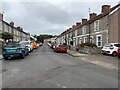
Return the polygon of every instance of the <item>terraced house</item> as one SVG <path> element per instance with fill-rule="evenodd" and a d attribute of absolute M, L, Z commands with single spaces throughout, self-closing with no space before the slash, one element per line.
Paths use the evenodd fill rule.
<path fill-rule="evenodd" d="M 56 41 L 59 42 L 64 43 L 65 41 L 65 37 L 66 35 L 66 39 L 67 45 L 72 45 L 70 42 L 73 42 L 73 47 L 74 46 L 78 45 L 79 44 L 88 42 L 95 43 L 98 47 L 102 47 L 105 43 L 111 42 L 120 43 L 119 39 L 118 39 L 120 34 L 120 30 L 118 30 L 118 26 L 119 26 L 118 23 L 118 21 L 120 17 L 120 4 L 117 4 L 117 5 L 111 8 L 110 9 L 110 5 L 103 5 L 101 8 L 101 12 L 98 16 L 96 13 L 90 13 L 89 16 L 89 20 L 85 19 L 85 18 L 81 20 L 82 21 L 75 24 L 77 25 L 73 25 L 71 29 L 70 27 L 69 29 L 65 31 L 60 35 L 59 36 Z"/>
<path fill-rule="evenodd" d="M 0 14 L 0 55 L 2 52 L 2 26 L 3 16 L 4 15 Z"/>
<path fill-rule="evenodd" d="M 3 16 L 4 15 L 0 14 L 2 17 L 2 21 L 0 22 L 1 28 L 1 34 L 3 32 L 7 32 L 13 35 L 13 40 L 14 42 L 18 42 L 23 40 L 24 41 L 30 40 L 30 34 L 25 32 L 26 31 L 22 31 L 24 30 L 20 27 L 16 27 L 14 26 L 14 22 L 7 23 L 7 22 L 3 20 Z"/>

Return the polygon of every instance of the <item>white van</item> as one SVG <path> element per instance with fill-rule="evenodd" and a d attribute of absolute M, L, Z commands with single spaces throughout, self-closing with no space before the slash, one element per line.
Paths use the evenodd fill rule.
<path fill-rule="evenodd" d="M 28 48 L 30 53 L 33 49 L 32 46 L 32 41 L 21 41 L 18 43 L 24 43 Z"/>

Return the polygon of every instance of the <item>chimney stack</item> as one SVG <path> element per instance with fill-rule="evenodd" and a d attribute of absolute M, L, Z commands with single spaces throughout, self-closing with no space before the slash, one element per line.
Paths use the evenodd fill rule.
<path fill-rule="evenodd" d="M 87 21 L 87 19 L 82 19 L 82 24 L 85 24 Z"/>
<path fill-rule="evenodd" d="M 17 29 L 20 30 L 22 29 L 18 26 Z"/>
<path fill-rule="evenodd" d="M 13 28 L 14 26 L 14 22 L 10 22 L 10 24 Z"/>
<path fill-rule="evenodd" d="M 3 14 L 0 13 L 0 20 L 4 21 L 3 20 Z"/>
<path fill-rule="evenodd" d="M 81 25 L 81 22 L 77 22 L 76 25 L 79 26 Z"/>
<path fill-rule="evenodd" d="M 104 5 L 103 4 L 101 13 L 107 12 L 110 11 L 110 5 Z"/>
<path fill-rule="evenodd" d="M 76 25 L 71 26 L 74 28 L 75 26 Z"/>
<path fill-rule="evenodd" d="M 90 13 L 89 17 L 90 15 L 90 19 L 92 19 L 96 17 L 98 15 L 95 13 Z"/>

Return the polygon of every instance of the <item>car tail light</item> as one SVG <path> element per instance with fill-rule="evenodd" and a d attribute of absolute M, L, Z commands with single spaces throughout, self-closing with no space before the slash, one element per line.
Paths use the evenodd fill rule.
<path fill-rule="evenodd" d="M 120 53 L 120 49 L 118 49 L 119 54 Z"/>

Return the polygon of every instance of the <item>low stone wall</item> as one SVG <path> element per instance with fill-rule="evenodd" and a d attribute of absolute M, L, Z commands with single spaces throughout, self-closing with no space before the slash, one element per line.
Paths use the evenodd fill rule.
<path fill-rule="evenodd" d="M 101 48 L 96 47 L 92 47 L 84 46 L 86 47 L 81 47 L 77 48 L 78 50 L 78 52 L 86 54 L 101 54 Z"/>

